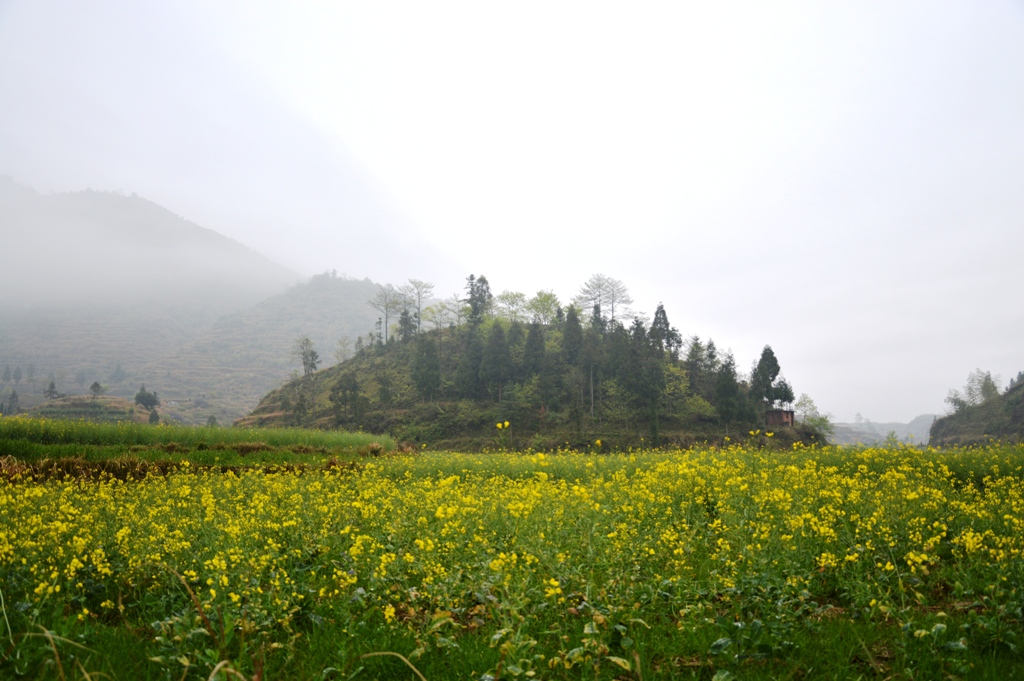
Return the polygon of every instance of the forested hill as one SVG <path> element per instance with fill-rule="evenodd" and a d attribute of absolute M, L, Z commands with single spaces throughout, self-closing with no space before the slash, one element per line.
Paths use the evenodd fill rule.
<path fill-rule="evenodd" d="M 417 329 L 414 315 L 404 310 L 386 342 L 380 332 L 359 340 L 355 357 L 324 371 L 315 371 L 315 354 L 304 376 L 268 394 L 240 425 L 293 425 L 390 433 L 399 440 L 447 447 L 476 448 L 513 445 L 547 448 L 568 442 L 577 446 L 599 441 L 609 447 L 747 436 L 750 429 L 762 429 L 764 408 L 794 399 L 791 389 L 780 376 L 780 366 L 768 346 L 750 380 L 743 380 L 732 355 L 720 355 L 712 342 L 694 338 L 684 342 L 660 305 L 650 325 L 634 319 L 627 325 L 602 313 L 598 305 L 586 316 L 574 304 L 528 323 L 494 316 L 485 278 L 471 279 L 463 319 L 429 331 Z M 777 434 L 779 438 L 815 437 L 809 429 Z"/>
<path fill-rule="evenodd" d="M 972 404 L 963 402 L 956 403 L 954 413 L 938 419 L 932 425 L 929 444 L 933 446 L 963 446 L 987 442 L 993 439 L 1008 442 L 1024 442 L 1024 382 L 1018 382 L 1002 394 L 990 394 Z"/>

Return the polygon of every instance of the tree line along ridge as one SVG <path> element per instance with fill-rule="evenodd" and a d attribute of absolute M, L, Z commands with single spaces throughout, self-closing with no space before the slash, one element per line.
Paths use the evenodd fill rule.
<path fill-rule="evenodd" d="M 591 277 L 572 301 L 564 306 L 553 292 L 542 290 L 532 298 L 508 290 L 493 296 L 486 276 L 468 276 L 464 295 L 431 302 L 432 284 L 412 279 L 404 287 L 383 286 L 368 303 L 381 314 L 373 330 L 352 342 L 343 339 L 335 353 L 339 364 L 318 372 L 319 355 L 308 338 L 297 339 L 293 353 L 304 374 L 266 397 L 245 423 L 299 425 L 392 433 L 397 439 L 427 442 L 494 435 L 494 423 L 508 421 L 521 437 L 639 440 L 654 444 L 687 433 L 745 433 L 748 427 L 761 428 L 767 411 L 796 404 L 806 422 L 827 429 L 828 423 L 805 394 L 798 403 L 771 347 L 766 345 L 748 376 L 741 373 L 731 352 L 721 352 L 713 341 L 693 336 L 687 339 L 670 323 L 664 306 L 659 304 L 650 323 L 629 309 L 633 301 L 625 284 L 602 274 Z"/>

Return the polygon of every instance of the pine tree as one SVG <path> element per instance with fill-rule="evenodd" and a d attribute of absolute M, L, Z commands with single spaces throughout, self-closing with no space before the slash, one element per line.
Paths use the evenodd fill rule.
<path fill-rule="evenodd" d="M 350 371 L 341 376 L 331 389 L 329 399 L 336 408 L 339 422 L 344 412 L 355 418 L 361 418 L 360 386 L 354 372 Z"/>
<path fill-rule="evenodd" d="M 720 367 L 720 361 L 716 345 L 712 339 L 709 339 L 706 348 L 704 363 L 705 372 L 711 374 L 716 373 Z"/>
<path fill-rule="evenodd" d="M 656 309 L 652 323 L 649 331 L 649 335 L 652 342 L 658 349 L 664 349 L 666 341 L 669 335 L 671 328 L 663 304 L 659 303 Z"/>
<path fill-rule="evenodd" d="M 437 344 L 432 336 L 428 334 L 422 334 L 417 340 L 411 370 L 413 381 L 420 396 L 426 399 L 433 398 L 440 386 L 441 378 Z"/>
<path fill-rule="evenodd" d="M 684 363 L 692 390 L 698 395 L 712 403 L 712 395 L 705 390 L 705 380 L 704 371 L 706 355 L 705 346 L 699 337 L 695 335 L 689 339 L 687 353 Z"/>
<path fill-rule="evenodd" d="M 56 399 L 61 396 L 56 387 L 54 380 L 50 380 L 48 387 L 44 391 L 44 395 L 47 399 L 52 400 Z"/>
<path fill-rule="evenodd" d="M 292 352 L 292 356 L 302 364 L 304 376 L 308 376 L 316 371 L 320 362 L 318 353 L 315 349 L 313 342 L 308 336 L 302 336 L 295 341 Z"/>
<path fill-rule="evenodd" d="M 735 362 L 731 354 L 726 356 L 715 378 L 714 393 L 714 405 L 719 417 L 726 425 L 726 434 L 728 434 L 728 425 L 739 419 L 743 411 L 741 401 L 741 394 L 736 371 Z"/>
<path fill-rule="evenodd" d="M 392 382 L 391 377 L 387 372 L 382 372 L 377 375 L 378 389 L 378 399 L 381 404 L 388 407 L 391 403 L 393 398 Z"/>
<path fill-rule="evenodd" d="M 545 343 L 544 330 L 540 323 L 533 322 L 529 328 L 523 353 L 523 376 L 527 379 L 542 372 L 544 367 L 545 357 Z"/>
<path fill-rule="evenodd" d="M 398 325 L 399 341 L 404 344 L 413 338 L 417 331 L 418 323 L 413 314 L 407 309 L 403 309 L 399 317 Z"/>
<path fill-rule="evenodd" d="M 570 366 L 578 366 L 580 362 L 583 345 L 583 331 L 577 314 L 575 308 L 571 306 L 567 311 L 563 327 L 562 350 L 562 355 L 565 362 Z"/>
<path fill-rule="evenodd" d="M 678 330 L 672 327 L 669 322 L 663 304 L 659 303 L 656 310 L 649 334 L 652 342 L 660 349 L 668 352 L 673 359 L 677 359 L 682 345 L 682 337 Z"/>
<path fill-rule="evenodd" d="M 721 363 L 715 342 L 709 338 L 705 346 L 699 371 L 699 378 L 694 384 L 698 393 L 710 402 L 714 401 L 713 397 L 715 391 L 716 377 L 721 367 Z"/>
<path fill-rule="evenodd" d="M 506 335 L 511 358 L 511 380 L 516 383 L 521 383 L 524 378 L 523 356 L 526 337 L 526 328 L 521 322 L 515 321 L 510 324 Z"/>
<path fill-rule="evenodd" d="M 606 332 L 608 323 L 602 315 L 600 303 L 595 303 L 592 308 L 590 323 L 590 328 L 602 335 Z"/>
<path fill-rule="evenodd" d="M 496 393 L 499 402 L 501 401 L 503 385 L 510 379 L 512 366 L 511 357 L 505 334 L 501 323 L 494 323 L 489 334 L 486 346 L 484 349 L 479 372 L 481 381 L 490 389 Z"/>
<path fill-rule="evenodd" d="M 152 410 L 161 404 L 155 392 L 151 392 L 147 391 L 144 384 L 140 388 L 139 392 L 135 395 L 134 402 L 145 409 Z"/>
<path fill-rule="evenodd" d="M 479 326 L 490 309 L 493 297 L 490 291 L 489 284 L 485 276 L 476 277 L 471 274 L 467 279 L 467 297 L 465 301 L 469 308 L 468 323 L 473 327 Z"/>
<path fill-rule="evenodd" d="M 780 378 L 773 386 L 772 391 L 772 398 L 773 402 L 779 403 L 786 405 L 793 403 L 796 399 L 792 388 L 784 378 Z"/>
<path fill-rule="evenodd" d="M 785 383 L 785 390 L 776 382 L 781 370 L 779 363 L 770 346 L 766 345 L 763 350 L 760 358 L 751 375 L 751 397 L 760 401 L 765 409 L 770 409 L 779 397 L 789 397 L 788 401 L 792 401 L 792 389 Z"/>
<path fill-rule="evenodd" d="M 483 354 L 483 345 L 476 327 L 470 326 L 466 331 L 464 350 L 457 366 L 455 380 L 458 396 L 464 398 L 474 398 L 480 395 L 480 381 L 479 372 Z"/>

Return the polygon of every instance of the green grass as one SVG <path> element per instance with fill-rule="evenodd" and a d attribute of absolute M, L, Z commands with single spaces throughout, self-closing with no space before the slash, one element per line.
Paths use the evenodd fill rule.
<path fill-rule="evenodd" d="M 249 429 L 168 425 L 155 426 L 122 422 L 117 424 L 5 417 L 0 419 L 0 448 L 7 441 L 22 441 L 42 445 L 91 445 L 103 447 L 115 447 L 176 444 L 186 449 L 208 448 L 218 445 L 230 446 L 245 443 L 263 443 L 272 447 L 285 448 L 299 446 L 332 449 L 352 449 L 380 442 L 386 450 L 394 449 L 394 441 L 385 435 L 291 428 L 269 429 Z"/>
<path fill-rule="evenodd" d="M 122 479 L 143 477 L 148 473 L 164 474 L 179 469 L 186 463 L 205 468 L 216 467 L 222 470 L 258 467 L 296 467 L 331 465 L 394 450 L 392 438 L 359 433 L 294 429 L 248 429 L 159 425 L 32 419 L 19 417 L 0 419 L 0 473 L 10 475 L 19 471 L 38 480 L 71 475 L 94 478 L 105 475 Z M 2 457 L 12 457 L 18 463 L 5 462 Z"/>
<path fill-rule="evenodd" d="M 869 679 L 1014 679 L 1024 672 L 1021 656 L 1003 647 L 967 655 L 944 650 L 929 636 L 922 640 L 903 633 L 900 623 L 885 627 L 846 618 L 809 621 L 786 636 L 792 646 L 786 653 L 736 662 L 728 655 L 711 656 L 708 652 L 725 632 L 717 625 L 697 623 L 684 630 L 669 622 L 654 623 L 649 630 L 639 625 L 629 632 L 634 639 L 628 647 L 617 644 L 609 650 L 631 667 L 628 671 L 617 663 L 588 664 L 569 669 L 548 667 L 549 658 L 533 660 L 534 675 L 526 676 L 527 667 L 514 658 L 504 667 L 502 679 L 591 679 L 613 681 L 665 679 L 725 680 L 830 679 L 857 681 Z M 13 678 L 48 679 L 123 679 L 132 681 L 177 679 L 296 679 L 314 681 L 325 679 L 381 679 L 408 681 L 418 678 L 400 657 L 380 654 L 397 652 L 406 659 L 418 644 L 415 636 L 386 631 L 379 625 L 352 617 L 308 627 L 279 648 L 263 646 L 230 667 L 249 671 L 212 676 L 194 667 L 189 674 L 180 664 L 166 666 L 152 661 L 166 651 L 127 629 L 84 625 L 69 618 L 53 627 L 54 645 L 41 633 L 31 638 L 16 635 L 13 649 L 21 655 L 21 667 L 0 665 Z M 460 679 L 476 681 L 489 672 L 493 676 L 502 657 L 500 644 L 491 646 L 494 627 L 472 634 L 462 633 L 453 649 L 433 649 L 426 655 L 409 661 L 429 681 Z M 583 633 L 587 618 L 568 623 L 552 620 L 535 621 L 537 644 L 547 649 L 563 646 L 585 647 L 591 638 Z M 950 629 L 957 629 L 969 619 L 957 614 L 944 620 Z M 15 615 L 12 627 L 27 623 Z M 63 667 L 64 676 L 57 670 L 57 659 Z"/>

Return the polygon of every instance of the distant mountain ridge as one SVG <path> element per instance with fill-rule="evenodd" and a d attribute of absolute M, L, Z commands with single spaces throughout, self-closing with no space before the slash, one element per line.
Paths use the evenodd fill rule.
<path fill-rule="evenodd" d="M 910 423 L 893 422 L 879 423 L 868 420 L 863 420 L 852 423 L 834 423 L 835 433 L 831 440 L 836 444 L 859 444 L 870 445 L 885 442 L 890 433 L 894 433 L 900 441 L 924 444 L 928 442 L 929 432 L 933 422 L 940 415 L 932 414 L 926 414 L 915 417 Z"/>
<path fill-rule="evenodd" d="M 5 278 L 4 296 L 0 297 L 0 370 L 20 368 L 24 379 L 0 381 L 0 403 L 16 390 L 23 410 L 39 403 L 51 378 L 60 393 L 83 394 L 94 380 L 106 386 L 110 395 L 131 399 L 143 383 L 166 400 L 161 410 L 171 419 L 203 424 L 211 415 L 226 424 L 250 411 L 263 395 L 286 380 L 292 370 L 291 347 L 299 335 L 312 337 L 326 364 L 340 336 L 359 336 L 371 330 L 377 315 L 366 303 L 379 290 L 376 283 L 324 274 L 308 280 L 238 242 L 182 218 L 145 198 L 109 192 L 89 191 L 44 195 L 0 176 L 0 272 Z"/>
<path fill-rule="evenodd" d="M 91 190 L 43 195 L 0 176 L 0 238 L 8 255 L 1 264 L 8 284 L 5 304 L 60 305 L 111 299 L 117 302 L 163 300 L 167 286 L 179 292 L 207 296 L 200 304 L 227 307 L 252 304 L 299 281 L 303 277 L 238 242 L 185 219 L 143 197 Z"/>

